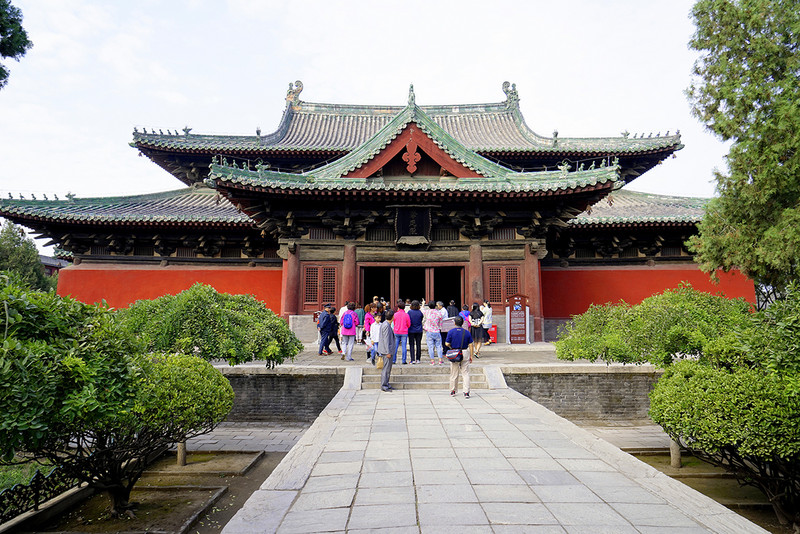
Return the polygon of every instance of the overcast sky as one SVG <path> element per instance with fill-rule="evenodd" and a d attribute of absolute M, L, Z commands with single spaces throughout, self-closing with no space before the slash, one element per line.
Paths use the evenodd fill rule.
<path fill-rule="evenodd" d="M 419 105 L 497 102 L 506 99 L 500 87 L 505 80 L 516 83 L 527 126 L 545 136 L 616 136 L 625 130 L 634 133 L 681 132 L 685 148 L 631 184 L 631 189 L 664 194 L 708 197 L 714 195 L 713 168 L 724 168 L 725 146 L 692 117 L 684 91 L 689 85 L 695 56 L 686 46 L 693 32 L 689 0 L 436 1 L 384 1 L 134 0 L 11 0 L 23 12 L 24 25 L 34 46 L 20 62 L 4 61 L 12 71 L 8 85 L 0 91 L 0 197 L 74 192 L 80 197 L 136 194 L 181 188 L 182 184 L 128 145 L 134 127 L 177 130 L 189 125 L 194 133 L 245 134 L 275 131 L 283 111 L 288 83 L 300 79 L 305 87 L 300 99 L 313 102 L 406 105 L 409 83 L 413 83 Z"/>

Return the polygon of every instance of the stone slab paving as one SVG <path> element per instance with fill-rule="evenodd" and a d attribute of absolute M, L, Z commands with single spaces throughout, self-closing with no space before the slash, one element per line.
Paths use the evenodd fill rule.
<path fill-rule="evenodd" d="M 436 533 L 442 532 L 631 533 L 758 533 L 766 531 L 692 489 L 664 475 L 509 388 L 475 391 L 470 399 L 449 396 L 446 392 L 422 390 L 386 391 L 342 389 L 265 482 L 223 529 L 224 534 L 264 533 L 359 532 Z"/>
<path fill-rule="evenodd" d="M 300 439 L 312 423 L 296 422 L 222 422 L 212 432 L 187 440 L 187 449 L 191 451 L 247 451 L 288 452 Z"/>
<path fill-rule="evenodd" d="M 585 424 L 577 423 L 583 428 L 598 437 L 624 450 L 669 449 L 670 439 L 660 426 L 653 424 L 631 425 L 620 424 L 616 425 L 611 424 L 600 426 L 590 423 Z"/>

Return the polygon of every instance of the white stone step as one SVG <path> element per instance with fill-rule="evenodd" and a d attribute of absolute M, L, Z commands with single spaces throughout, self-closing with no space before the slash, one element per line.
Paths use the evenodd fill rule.
<path fill-rule="evenodd" d="M 395 389 L 441 389 L 445 390 L 449 388 L 449 376 L 450 372 L 449 365 L 439 366 L 432 366 L 428 364 L 410 365 L 400 365 L 394 364 L 390 382 Z M 380 387 L 380 371 L 374 367 L 370 366 L 363 369 L 362 380 L 362 389 L 376 389 Z M 470 373 L 471 389 L 488 389 L 488 385 L 482 368 L 473 368 Z"/>

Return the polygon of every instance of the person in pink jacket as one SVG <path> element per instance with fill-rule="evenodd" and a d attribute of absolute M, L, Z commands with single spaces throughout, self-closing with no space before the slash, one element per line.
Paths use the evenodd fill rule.
<path fill-rule="evenodd" d="M 392 364 L 396 363 L 397 351 L 402 343 L 402 363 L 407 365 L 407 353 L 408 331 L 410 324 L 410 320 L 405 310 L 405 301 L 399 298 L 396 304 L 397 308 L 394 314 L 393 325 L 394 333 L 396 339 L 392 354 Z"/>
<path fill-rule="evenodd" d="M 371 328 L 375 321 L 374 311 L 375 311 L 372 304 L 368 304 L 364 307 L 365 311 L 364 330 L 366 334 L 365 336 L 368 340 L 370 338 Z M 374 357 L 371 350 L 367 348 L 367 360 L 373 359 L 374 362 Z"/>
<path fill-rule="evenodd" d="M 352 352 L 355 344 L 357 329 L 359 322 L 357 314 L 355 312 L 355 303 L 350 301 L 347 305 L 347 310 L 342 314 L 340 322 L 343 351 L 342 360 L 353 361 Z"/>

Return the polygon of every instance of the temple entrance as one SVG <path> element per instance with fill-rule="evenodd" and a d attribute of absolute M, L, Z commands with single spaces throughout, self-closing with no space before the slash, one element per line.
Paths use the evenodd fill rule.
<path fill-rule="evenodd" d="M 391 267 L 369 267 L 361 269 L 362 283 L 361 300 L 361 304 L 365 304 L 372 301 L 373 297 L 377 296 L 391 302 Z"/>
<path fill-rule="evenodd" d="M 427 267 L 361 267 L 361 303 L 371 302 L 374 295 L 383 298 L 393 304 L 399 299 L 426 299 L 441 300 L 447 305 L 452 298 L 459 305 L 463 299 L 463 267 L 457 266 Z"/>

